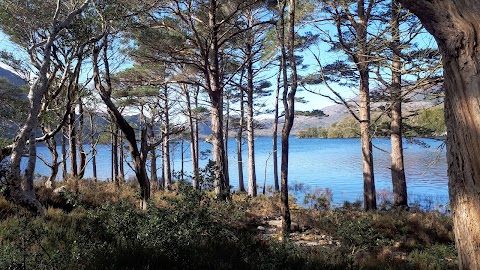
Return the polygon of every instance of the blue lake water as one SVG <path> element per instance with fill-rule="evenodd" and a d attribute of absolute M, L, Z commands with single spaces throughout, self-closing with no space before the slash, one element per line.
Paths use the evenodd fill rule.
<path fill-rule="evenodd" d="M 360 139 L 299 139 L 290 137 L 289 184 L 291 188 L 302 186 L 307 189 L 331 189 L 334 203 L 362 199 L 363 186 L 360 143 Z M 405 165 L 409 198 L 410 203 L 427 198 L 438 203 L 444 204 L 448 202 L 448 184 L 446 155 L 442 141 L 430 139 L 418 139 L 422 144 L 404 142 Z M 266 186 L 273 186 L 272 149 L 272 139 L 268 137 L 260 137 L 255 140 L 257 183 L 260 188 L 266 179 Z M 376 189 L 380 194 L 391 192 L 392 186 L 390 172 L 390 155 L 374 148 L 374 161 Z M 111 178 L 111 151 L 109 146 L 103 145 L 97 147 L 97 168 L 99 178 L 105 180 Z M 232 137 L 229 141 L 229 161 L 230 181 L 235 190 L 238 186 L 238 176 L 236 146 L 236 140 Z M 181 147 L 178 143 L 172 147 L 172 166 L 175 171 L 181 171 Z M 191 162 L 188 142 L 184 142 L 184 169 L 186 173 L 191 173 Z M 373 139 L 374 144 L 378 147 L 390 151 L 390 139 Z M 50 170 L 38 159 L 36 172 L 41 175 L 48 175 Z M 243 151 L 245 186 L 247 179 L 247 146 L 245 142 Z M 37 152 L 48 161 L 50 157 L 47 147 L 39 146 Z M 211 145 L 202 141 L 200 145 L 201 152 L 211 149 Z M 87 166 L 85 177 L 92 177 L 92 167 L 90 162 Z M 125 164 L 126 178 L 134 175 L 133 170 Z M 209 156 L 199 162 L 202 167 L 207 164 Z M 280 152 L 278 154 L 280 165 Z M 86 146 L 86 152 L 90 147 Z"/>

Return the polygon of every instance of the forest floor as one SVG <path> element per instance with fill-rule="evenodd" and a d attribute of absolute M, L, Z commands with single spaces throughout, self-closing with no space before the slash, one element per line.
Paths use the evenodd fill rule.
<path fill-rule="evenodd" d="M 186 184 L 175 184 L 171 190 L 164 191 L 153 188 L 151 203 L 147 211 L 140 210 L 138 206 L 137 185 L 133 183 L 124 183 L 119 186 L 112 183 L 84 180 L 57 183 L 57 192 L 39 185 L 36 189 L 38 198 L 46 206 L 45 217 L 35 217 L 0 197 L 0 269 L 275 269 L 458 269 L 451 217 L 447 214 L 436 211 L 423 211 L 412 208 L 408 211 L 386 207 L 382 210 L 364 212 L 358 203 L 345 203 L 342 207 L 331 208 L 327 198 L 306 193 L 309 204 L 298 204 L 291 198 L 292 231 L 286 238 L 281 235 L 280 202 L 278 193 L 273 192 L 253 198 L 241 193 L 234 193 L 230 202 L 218 202 L 210 191 L 197 192 Z"/>

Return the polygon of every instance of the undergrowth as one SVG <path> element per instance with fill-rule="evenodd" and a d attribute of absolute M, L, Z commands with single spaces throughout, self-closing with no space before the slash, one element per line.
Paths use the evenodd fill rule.
<path fill-rule="evenodd" d="M 228 203 L 217 201 L 208 190 L 200 191 L 193 190 L 188 183 L 176 183 L 170 191 L 153 191 L 150 205 L 146 211 L 140 210 L 136 204 L 136 185 L 127 183 L 117 186 L 112 183 L 96 183 L 88 181 L 79 181 L 78 191 L 73 192 L 69 183 L 57 183 L 57 186 L 65 185 L 65 189 L 57 193 L 37 187 L 38 197 L 47 208 L 44 217 L 33 217 L 0 197 L 0 269 L 242 269 L 457 269 L 451 217 L 435 212 L 409 211 L 391 209 L 387 211 L 365 212 L 349 205 L 331 210 L 324 200 L 317 200 L 310 210 L 293 204 L 291 217 L 303 228 L 333 237 L 342 244 L 336 246 L 320 246 L 314 247 L 300 246 L 292 240 L 279 241 L 258 236 L 257 227 L 263 220 L 278 218 L 280 214 L 279 194 L 273 193 L 252 198 L 244 194 L 233 194 L 232 200 Z"/>

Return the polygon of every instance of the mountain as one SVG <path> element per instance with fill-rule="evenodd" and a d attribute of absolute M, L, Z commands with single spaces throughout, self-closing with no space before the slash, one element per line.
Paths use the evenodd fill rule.
<path fill-rule="evenodd" d="M 320 117 L 296 115 L 291 133 L 291 135 L 295 135 L 300 131 L 310 128 L 324 127 L 328 127 L 337 122 L 350 115 L 350 114 L 346 107 L 342 104 L 335 104 L 321 109 L 325 115 Z M 442 89 L 443 85 L 439 84 L 427 90 L 423 90 L 413 91 L 405 96 L 402 108 L 405 114 L 422 109 L 431 108 L 439 104 L 443 103 Z M 264 129 L 255 129 L 255 136 L 272 136 L 274 120 L 271 115 L 263 115 L 256 118 L 259 123 L 263 125 Z M 371 107 L 372 113 L 377 112 L 383 112 L 391 103 L 384 101 L 371 102 Z M 373 96 L 378 96 L 377 100 L 385 99 L 385 94 L 377 88 L 371 91 Z M 280 135 L 284 120 L 284 119 L 280 117 L 278 130 Z M 354 108 L 355 104 L 358 100 L 358 97 L 354 97 L 349 103 Z"/>
<path fill-rule="evenodd" d="M 28 83 L 19 76 L 13 72 L 9 70 L 8 70 L 6 65 L 2 63 L 0 63 L 0 78 L 4 78 L 8 80 L 11 84 L 18 86 L 24 85 Z"/>

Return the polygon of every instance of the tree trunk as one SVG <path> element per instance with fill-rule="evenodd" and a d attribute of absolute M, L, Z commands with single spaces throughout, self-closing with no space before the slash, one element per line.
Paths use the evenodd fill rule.
<path fill-rule="evenodd" d="M 290 232 L 291 222 L 288 193 L 288 179 L 289 145 L 289 137 L 291 129 L 293 125 L 294 115 L 294 99 L 296 88 L 296 64 L 294 60 L 293 50 L 294 48 L 294 22 L 295 2 L 294 0 L 290 0 L 289 11 L 289 26 L 287 31 L 285 31 L 286 25 L 284 18 L 284 14 L 287 0 L 283 0 L 280 15 L 280 28 L 281 57 L 281 61 L 283 72 L 283 102 L 285 113 L 285 119 L 282 131 L 281 138 L 282 149 L 281 150 L 281 192 L 280 196 L 281 200 L 282 224 L 282 233 L 285 237 Z M 287 61 L 290 61 L 291 81 L 290 92 L 288 89 Z M 286 32 L 288 33 L 288 39 L 286 36 Z"/>
<path fill-rule="evenodd" d="M 172 183 L 171 165 L 170 158 L 170 140 L 169 136 L 170 130 L 169 114 L 168 91 L 168 85 L 164 85 L 164 93 L 165 101 L 163 110 L 164 118 L 164 129 L 162 149 L 162 155 L 164 160 L 163 162 L 164 166 L 163 168 L 164 176 L 163 174 L 165 189 L 169 189 Z"/>
<path fill-rule="evenodd" d="M 61 138 L 61 143 L 62 161 L 62 177 L 64 182 L 67 178 L 68 173 L 67 168 L 67 159 L 66 140 L 66 136 L 64 130 L 65 129 L 62 129 Z"/>
<path fill-rule="evenodd" d="M 86 167 L 86 154 L 83 148 L 83 141 L 84 119 L 84 115 L 83 104 L 81 98 L 79 98 L 79 122 L 77 136 L 77 141 L 80 165 L 78 169 L 79 169 L 78 174 L 78 178 L 81 179 L 85 176 L 84 175 Z M 77 92 L 78 90 L 78 81 L 76 85 Z"/>
<path fill-rule="evenodd" d="M 364 209 L 367 210 L 376 210 L 376 197 L 374 177 L 373 159 L 373 155 L 370 131 L 370 106 L 369 83 L 368 84 L 369 76 L 368 71 L 360 71 L 360 92 L 359 96 L 360 100 L 360 106 L 359 110 L 360 120 L 362 159 L 364 190 Z"/>
<path fill-rule="evenodd" d="M 215 179 L 214 181 L 215 191 L 217 198 L 222 199 L 226 199 L 227 193 L 225 170 L 225 151 L 223 138 L 223 109 L 221 93 L 217 91 L 212 93 L 211 104 L 211 114 L 212 136 L 213 156 L 213 160 L 217 168 L 215 168 Z"/>
<path fill-rule="evenodd" d="M 245 192 L 244 182 L 243 169 L 242 143 L 243 138 L 244 114 L 244 99 L 243 90 L 244 89 L 240 88 L 240 101 L 239 99 L 240 107 L 240 113 L 238 126 L 237 139 L 237 156 L 238 164 L 237 162 L 238 170 L 238 175 L 239 179 L 238 180 L 239 186 L 238 188 L 240 192 Z"/>
<path fill-rule="evenodd" d="M 401 8 L 396 0 L 393 0 L 391 4 L 392 17 L 391 19 L 393 55 L 392 68 L 392 84 L 390 88 L 391 100 L 391 122 L 390 126 L 391 130 L 391 172 L 394 200 L 394 205 L 399 206 L 408 207 L 408 202 L 406 180 L 404 166 L 404 161 L 402 139 L 402 121 L 401 68 L 402 64 L 401 59 L 398 53 L 401 49 L 400 44 L 400 22 L 401 16 L 400 14 Z"/>
<path fill-rule="evenodd" d="M 254 106 L 253 97 L 254 92 L 253 75 L 253 60 L 251 56 L 252 52 L 252 48 L 251 44 L 247 44 L 246 49 L 246 55 L 248 59 L 247 64 L 247 126 L 248 148 L 248 194 L 253 197 L 257 196 L 257 190 L 256 171 L 255 166 L 254 129 L 253 106 Z"/>
<path fill-rule="evenodd" d="M 157 165 L 157 160 L 156 147 L 153 147 L 150 152 L 151 167 L 150 176 L 150 181 L 156 184 L 158 184 Z M 155 136 L 154 132 L 153 125 L 150 125 L 149 129 L 150 131 L 150 138 L 154 138 Z"/>
<path fill-rule="evenodd" d="M 113 128 L 112 126 L 112 148 L 111 146 L 112 152 L 112 167 L 113 165 L 112 172 L 112 180 L 118 187 L 119 183 L 118 175 L 119 170 L 118 161 L 118 127 L 116 126 Z"/>
<path fill-rule="evenodd" d="M 94 181 L 98 180 L 97 179 L 97 167 L 96 156 L 97 150 L 96 152 L 95 135 L 95 130 L 94 132 L 95 126 L 94 121 L 94 117 L 93 113 L 90 113 L 89 118 L 90 116 L 90 133 L 91 131 L 90 138 L 91 141 L 90 141 L 92 153 L 92 169 Z"/>
<path fill-rule="evenodd" d="M 68 134 L 69 140 L 69 144 L 70 166 L 70 171 L 71 175 L 75 178 L 78 176 L 77 163 L 77 151 L 76 132 L 76 128 L 75 124 L 76 120 L 75 108 L 72 108 L 72 111 L 70 112 L 68 125 L 69 135 Z"/>
<path fill-rule="evenodd" d="M 182 86 L 186 99 L 187 110 L 187 114 L 190 132 L 189 131 L 190 139 L 190 150 L 191 152 L 192 164 L 193 180 L 192 185 L 194 189 L 198 189 L 199 188 L 198 177 L 198 163 L 196 151 L 195 131 L 194 121 L 194 117 L 192 111 L 190 94 L 186 85 L 184 83 Z M 196 118 L 195 121 L 197 121 Z"/>
<path fill-rule="evenodd" d="M 210 47 L 207 49 L 208 55 L 205 55 L 205 61 L 204 73 L 208 82 L 207 90 L 210 98 L 210 103 L 212 138 L 212 142 L 213 160 L 215 164 L 215 181 L 214 179 L 215 192 L 218 199 L 225 200 L 229 197 L 227 184 L 227 169 L 223 131 L 223 88 L 220 82 L 221 78 L 220 61 L 220 44 L 219 40 L 220 32 L 219 26 L 217 22 L 217 14 L 219 7 L 216 0 L 211 0 L 209 3 L 208 20 L 208 27 L 211 32 L 211 36 Z"/>
<path fill-rule="evenodd" d="M 480 143 L 478 139 L 480 135 L 480 52 L 477 47 L 480 42 L 480 23 L 478 19 L 480 12 L 480 7 L 477 0 L 444 0 L 429 1 L 423 0 L 411 1 L 404 0 L 399 1 L 418 16 L 427 30 L 435 36 L 443 57 L 445 97 L 445 113 L 447 129 L 447 152 L 450 202 L 453 210 L 454 229 L 460 269 L 480 270 L 480 174 Z"/>
<path fill-rule="evenodd" d="M 167 131 L 166 133 L 165 131 L 163 135 L 162 150 L 162 165 L 163 177 L 163 186 L 165 189 L 169 189 L 171 185 L 171 172 L 170 151 L 170 145 L 168 135 Z"/>
<path fill-rule="evenodd" d="M 224 132 L 224 137 L 225 151 L 224 149 L 225 155 L 224 159 L 225 165 L 225 185 L 228 189 L 230 185 L 228 169 L 229 168 L 228 161 L 229 134 L 230 116 L 230 94 L 228 94 L 227 97 L 226 112 L 226 116 L 224 122 L 225 131 Z"/>
<path fill-rule="evenodd" d="M 278 164 L 278 155 L 277 138 L 278 138 L 277 134 L 278 130 L 279 106 L 279 101 L 280 83 L 280 79 L 282 71 L 282 66 L 280 66 L 279 69 L 277 77 L 277 83 L 275 95 L 275 101 L 274 118 L 272 142 L 273 150 L 273 160 L 274 186 L 274 190 L 279 192 Z"/>
<path fill-rule="evenodd" d="M 125 180 L 124 161 L 125 160 L 124 151 L 123 144 L 124 146 L 123 135 L 121 131 L 122 130 L 118 130 L 117 137 L 118 135 L 118 144 L 119 158 L 118 162 L 119 168 L 119 173 L 118 178 L 119 176 L 120 181 L 124 182 Z"/>
<path fill-rule="evenodd" d="M 364 8 L 365 2 L 364 0 L 357 0 L 357 10 L 358 22 L 355 28 L 358 41 L 358 52 L 354 58 L 355 64 L 359 72 L 360 79 L 359 94 L 360 103 L 359 114 L 361 137 L 362 159 L 364 190 L 364 210 L 374 210 L 377 208 L 376 203 L 376 196 L 374 176 L 373 155 L 371 137 L 371 114 L 370 94 L 369 83 L 370 61 L 369 54 L 372 52 L 368 49 L 367 38 L 367 28 L 370 13 Z"/>

